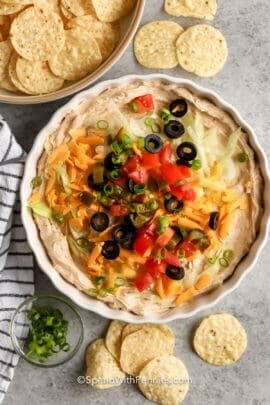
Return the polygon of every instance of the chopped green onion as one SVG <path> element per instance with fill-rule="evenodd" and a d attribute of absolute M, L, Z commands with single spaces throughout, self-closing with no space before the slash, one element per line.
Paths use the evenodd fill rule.
<path fill-rule="evenodd" d="M 192 168 L 195 170 L 197 170 L 201 169 L 202 165 L 201 160 L 197 159 L 193 160 L 192 164 Z"/>
<path fill-rule="evenodd" d="M 161 132 L 161 128 L 159 124 L 156 122 L 151 126 L 151 128 L 152 132 L 155 133 L 159 133 Z"/>
<path fill-rule="evenodd" d="M 49 307 L 31 307 L 33 308 L 27 311 L 27 316 L 31 323 L 30 333 L 28 343 L 28 347 L 27 358 L 34 359 L 44 364 L 48 359 L 56 353 L 70 350 L 70 346 L 67 341 L 68 323 L 63 317 L 63 315 L 61 311 L 57 309 Z"/>
<path fill-rule="evenodd" d="M 219 259 L 219 263 L 221 267 L 225 268 L 229 266 L 229 264 L 228 260 L 223 257 Z"/>
<path fill-rule="evenodd" d="M 155 211 L 158 207 L 159 206 L 156 200 L 152 200 L 154 201 L 151 201 L 149 206 L 150 210 Z"/>
<path fill-rule="evenodd" d="M 33 178 L 31 182 L 32 188 L 36 188 L 40 186 L 42 184 L 42 180 L 41 176 L 37 176 Z"/>
<path fill-rule="evenodd" d="M 207 260 L 208 264 L 212 265 L 216 263 L 218 258 L 217 256 L 212 256 L 214 257 L 209 257 Z"/>
<path fill-rule="evenodd" d="M 103 276 L 97 276 L 93 281 L 94 285 L 98 286 L 103 284 L 104 280 L 105 282 L 105 277 Z"/>
<path fill-rule="evenodd" d="M 77 239 L 76 242 L 79 247 L 83 250 L 87 252 L 91 252 L 93 249 L 93 242 L 91 242 L 87 239 L 82 237 L 82 238 Z"/>
<path fill-rule="evenodd" d="M 145 126 L 151 128 L 154 123 L 155 123 L 155 119 L 151 117 L 146 117 L 144 121 Z"/>
<path fill-rule="evenodd" d="M 140 195 L 146 194 L 145 193 L 147 189 L 147 186 L 144 184 L 137 184 L 135 185 L 134 185 L 133 189 L 135 194 Z"/>
<path fill-rule="evenodd" d="M 63 187 L 65 192 L 67 195 L 71 195 L 72 194 L 72 190 L 71 190 L 69 178 L 67 173 L 66 166 L 62 166 L 57 169 L 57 172 L 59 176 Z"/>
<path fill-rule="evenodd" d="M 188 234 L 188 232 L 186 228 L 181 227 L 180 230 L 183 237 L 184 239 Z"/>
<path fill-rule="evenodd" d="M 107 129 L 109 128 L 109 124 L 108 121 L 104 120 L 99 120 L 96 125 L 98 129 Z"/>
<path fill-rule="evenodd" d="M 107 196 L 111 196 L 114 192 L 114 186 L 111 184 L 106 184 L 103 189 L 105 195 Z"/>
<path fill-rule="evenodd" d="M 103 206 L 108 207 L 112 206 L 111 205 L 111 201 L 104 193 L 100 192 L 99 191 L 97 195 L 97 199 Z"/>
<path fill-rule="evenodd" d="M 243 153 L 238 154 L 238 161 L 242 163 L 249 161 L 249 157 L 247 153 L 243 152 Z"/>
<path fill-rule="evenodd" d="M 145 145 L 145 138 L 142 137 L 138 137 L 137 141 L 137 145 L 139 149 L 144 149 Z"/>
<path fill-rule="evenodd" d="M 64 216 L 60 214 L 57 213 L 53 213 L 52 216 L 53 220 L 60 224 L 63 224 L 64 222 Z"/>
<path fill-rule="evenodd" d="M 160 262 L 165 259 L 167 258 L 168 254 L 168 252 L 166 248 L 164 247 L 158 249 L 155 255 L 155 260 L 159 262 Z"/>
<path fill-rule="evenodd" d="M 118 286 L 123 286 L 125 282 L 124 278 L 120 277 L 117 277 L 115 281 L 115 286 L 120 287 Z"/>
<path fill-rule="evenodd" d="M 46 218 L 51 218 L 52 216 L 52 211 L 45 203 L 41 202 L 36 202 L 38 203 L 31 203 L 29 206 L 33 211 L 36 215 Z"/>
<path fill-rule="evenodd" d="M 171 115 L 170 111 L 166 108 L 163 108 L 160 113 L 160 115 L 161 121 L 165 124 L 167 124 L 170 120 Z"/>
<path fill-rule="evenodd" d="M 133 142 L 130 136 L 126 134 L 122 139 L 122 144 L 124 149 L 128 149 L 132 148 Z"/>
<path fill-rule="evenodd" d="M 109 172 L 109 174 L 110 178 L 115 179 L 119 179 L 121 177 L 122 173 L 120 169 L 115 169 Z"/>
<path fill-rule="evenodd" d="M 111 145 L 111 147 L 112 151 L 117 155 L 120 155 L 123 151 L 123 146 L 117 141 L 113 141 Z"/>
<path fill-rule="evenodd" d="M 102 184 L 104 181 L 104 166 L 101 164 L 96 164 L 93 169 L 93 180 L 95 184 Z"/>
<path fill-rule="evenodd" d="M 160 218 L 159 216 L 159 228 L 158 232 L 160 236 L 161 235 L 165 233 L 167 228 L 169 224 L 169 217 L 165 216 L 161 216 Z"/>
<path fill-rule="evenodd" d="M 233 258 L 234 257 L 234 253 L 233 250 L 225 250 L 223 253 L 223 258 L 230 262 Z"/>
<path fill-rule="evenodd" d="M 139 108 L 137 103 L 133 101 L 129 103 L 130 106 L 132 111 L 136 113 L 137 111 L 138 113 Z"/>

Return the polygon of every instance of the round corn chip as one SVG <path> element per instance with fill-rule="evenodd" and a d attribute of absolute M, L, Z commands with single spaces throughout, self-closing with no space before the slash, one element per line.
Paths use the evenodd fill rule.
<path fill-rule="evenodd" d="M 105 389 L 113 387 L 120 385 L 125 377 L 125 375 L 119 367 L 117 362 L 111 354 L 107 349 L 105 345 L 104 339 L 97 339 L 88 346 L 86 353 L 86 375 L 90 381 L 88 381 L 94 388 L 101 389 Z"/>
<path fill-rule="evenodd" d="M 191 17 L 212 20 L 216 14 L 217 8 L 217 0 L 188 0 L 190 1 L 182 0 L 165 0 L 165 11 L 170 15 L 178 17 L 182 16 L 183 17 Z"/>
<path fill-rule="evenodd" d="M 146 397 L 149 400 L 161 405 L 179 405 L 184 400 L 189 388 L 189 374 L 183 362 L 179 359 L 173 356 L 166 355 L 157 357 L 150 361 L 142 370 L 139 375 L 139 388 Z"/>
<path fill-rule="evenodd" d="M 13 84 L 9 76 L 10 75 L 6 75 L 4 79 L 0 81 L 0 88 L 10 91 L 15 92 L 19 91 L 18 90 Z"/>
<path fill-rule="evenodd" d="M 16 88 L 18 90 L 23 93 L 31 95 L 31 92 L 28 91 L 19 80 L 16 71 L 16 65 L 18 57 L 16 53 L 14 53 L 11 57 L 8 70 L 9 77 L 12 83 Z"/>
<path fill-rule="evenodd" d="M 68 20 L 70 20 L 74 18 L 74 15 L 67 9 L 61 4 L 60 5 L 60 10 L 63 16 L 64 17 Z"/>
<path fill-rule="evenodd" d="M 30 62 L 26 60 L 19 57 L 16 63 L 16 70 L 17 76 L 19 80 L 28 91 L 32 94 L 46 94 L 57 90 L 63 86 L 64 80 L 60 78 L 55 76 L 50 70 L 48 66 L 47 62 L 39 62 L 41 61 L 34 62 Z"/>
<path fill-rule="evenodd" d="M 174 345 L 174 340 L 170 339 L 162 330 L 154 327 L 143 327 L 143 328 L 126 336 L 122 342 L 120 358 L 120 364 L 122 369 L 127 373 L 133 376 L 138 376 L 143 367 L 151 360 L 155 357 L 162 355 L 173 353 Z"/>
<path fill-rule="evenodd" d="M 4 79 L 6 75 L 7 70 L 9 63 L 11 57 L 12 49 L 10 42 L 9 40 L 0 42 L 0 81 Z"/>
<path fill-rule="evenodd" d="M 2 0 L 0 1 L 6 4 L 20 4 L 27 5 L 32 4 L 37 0 Z"/>
<path fill-rule="evenodd" d="M 119 30 L 118 25 L 99 21 L 93 16 L 89 15 L 78 17 L 73 19 L 68 22 L 67 27 L 70 28 L 79 28 L 84 30 L 91 34 L 97 42 L 99 46 L 103 59 L 104 60 L 108 58 L 115 48 L 117 43 L 119 39 Z"/>
<path fill-rule="evenodd" d="M 48 9 L 48 8 L 53 10 L 54 12 L 59 13 L 59 9 L 58 0 L 35 0 L 35 6 L 39 6 L 37 7 Z"/>
<path fill-rule="evenodd" d="M 159 329 L 166 335 L 168 339 L 171 339 L 173 346 L 175 341 L 175 337 L 174 333 L 171 328 L 170 328 L 166 325 L 157 324 L 145 323 L 143 324 L 127 324 L 123 329 L 121 339 L 122 337 L 122 342 L 125 338 L 125 337 L 145 327 L 152 328 L 150 327 Z"/>
<path fill-rule="evenodd" d="M 180 66 L 187 71 L 194 73 L 202 77 L 209 77 L 218 73 L 223 67 L 228 57 L 228 51 L 226 42 L 221 32 L 214 28 L 214 27 L 202 24 L 193 26 L 186 30 L 179 38 L 176 43 L 177 55 Z"/>
<path fill-rule="evenodd" d="M 67 80 L 78 80 L 97 69 L 102 62 L 102 57 L 97 43 L 94 38 L 90 36 L 88 32 L 78 29 L 65 30 L 65 35 L 66 39 L 64 47 L 59 54 L 54 55 L 49 61 L 50 68 L 55 75 Z"/>
<path fill-rule="evenodd" d="M 111 322 L 107 332 L 105 340 L 106 346 L 107 348 L 114 357 L 118 360 L 120 359 L 121 343 L 121 337 L 123 328 L 127 325 L 125 322 L 115 320 Z"/>
<path fill-rule="evenodd" d="M 155 21 L 145 25 L 140 29 L 135 38 L 134 45 L 135 56 L 140 64 L 148 68 L 154 68 L 161 69 L 172 68 L 178 65 L 175 46 L 178 36 L 185 30 L 176 23 L 169 21 Z"/>
<path fill-rule="evenodd" d="M 8 15 L 19 11 L 25 8 L 25 4 L 17 2 L 18 3 L 7 3 L 3 1 L 0 1 L 0 15 Z M 27 4 L 29 4 L 28 2 Z"/>
<path fill-rule="evenodd" d="M 234 363 L 241 357 L 245 350 L 247 345 L 247 336 L 245 331 L 242 326 L 236 318 L 229 314 L 215 314 L 217 315 L 212 315 L 204 319 L 196 331 L 194 336 L 193 345 L 196 352 L 202 359 L 211 364 L 216 365 L 228 365 Z"/>
<path fill-rule="evenodd" d="M 61 0 L 62 6 L 71 13 L 76 16 L 83 16 L 89 14 L 95 14 L 91 0 Z"/>
<path fill-rule="evenodd" d="M 18 15 L 12 23 L 10 31 L 12 44 L 16 51 L 24 58 L 31 61 L 43 61 L 47 60 L 52 56 L 58 53 L 63 48 L 65 39 L 64 32 L 63 23 L 58 14 L 49 9 L 46 10 L 38 7 L 29 7 Z"/>
<path fill-rule="evenodd" d="M 114 22 L 129 14 L 136 4 L 136 0 L 112 0 L 114 1 L 108 0 L 91 0 L 97 16 L 100 21 L 109 22 Z"/>

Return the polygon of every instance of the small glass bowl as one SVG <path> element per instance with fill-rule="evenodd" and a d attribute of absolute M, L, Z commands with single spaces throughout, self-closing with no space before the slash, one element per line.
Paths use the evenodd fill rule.
<path fill-rule="evenodd" d="M 11 338 L 15 351 L 28 362 L 35 365 L 46 368 L 55 367 L 63 364 L 70 360 L 78 351 L 83 341 L 83 322 L 81 316 L 70 302 L 61 297 L 50 295 L 37 295 L 25 300 L 17 309 L 11 320 L 10 333 Z M 27 355 L 27 340 L 29 333 L 31 323 L 27 316 L 27 311 L 33 307 L 50 307 L 58 309 L 62 312 L 64 320 L 68 321 L 67 341 L 71 348 L 67 351 L 61 351 L 48 358 L 45 363 L 39 361 L 28 356 Z"/>

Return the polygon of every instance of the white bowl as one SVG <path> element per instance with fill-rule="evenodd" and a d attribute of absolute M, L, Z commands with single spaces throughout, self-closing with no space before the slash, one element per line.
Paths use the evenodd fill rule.
<path fill-rule="evenodd" d="M 148 76 L 130 75 L 114 80 L 110 80 L 102 82 L 76 96 L 54 114 L 48 124 L 41 130 L 36 139 L 26 163 L 24 176 L 21 187 L 22 219 L 29 243 L 35 255 L 40 268 L 45 272 L 57 289 L 83 308 L 94 312 L 106 318 L 117 319 L 132 323 L 151 322 L 161 323 L 190 317 L 200 311 L 213 306 L 222 298 L 237 288 L 242 280 L 251 270 L 255 265 L 259 255 L 267 240 L 270 215 L 270 178 L 266 155 L 262 149 L 253 130 L 242 118 L 235 108 L 223 100 L 214 92 L 201 87 L 191 81 L 160 74 L 153 74 Z M 48 135 L 52 133 L 58 126 L 63 118 L 72 110 L 76 109 L 84 98 L 98 95 L 108 88 L 133 82 L 135 80 L 160 80 L 185 86 L 201 96 L 209 99 L 217 105 L 231 114 L 235 120 L 248 134 L 250 144 L 256 153 L 264 180 L 264 210 L 259 233 L 247 256 L 239 263 L 232 276 L 219 287 L 211 292 L 197 297 L 192 301 L 181 307 L 177 307 L 161 314 L 156 314 L 150 317 L 136 315 L 126 311 L 113 310 L 102 302 L 92 298 L 81 292 L 62 278 L 54 268 L 41 242 L 37 227 L 27 206 L 27 201 L 31 193 L 31 180 L 35 175 L 37 162 L 43 150 L 43 146 Z"/>

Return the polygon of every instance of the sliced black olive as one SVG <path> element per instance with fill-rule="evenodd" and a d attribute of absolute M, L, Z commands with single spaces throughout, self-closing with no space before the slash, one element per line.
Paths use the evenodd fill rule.
<path fill-rule="evenodd" d="M 136 230 L 124 225 L 120 225 L 113 228 L 112 233 L 113 239 L 118 243 L 125 249 L 129 249 L 128 250 L 132 249 L 132 247 L 136 238 Z"/>
<path fill-rule="evenodd" d="M 174 250 L 184 239 L 184 237 L 180 229 L 181 228 L 175 227 L 171 227 L 175 232 L 174 236 L 172 238 L 168 243 L 166 246 L 166 248 L 170 251 Z"/>
<path fill-rule="evenodd" d="M 125 216 L 124 219 L 124 223 L 123 225 L 127 228 L 135 233 L 136 233 L 136 229 L 130 217 L 129 216 Z"/>
<path fill-rule="evenodd" d="M 120 254 L 120 250 L 119 246 L 115 241 L 111 240 L 108 240 L 104 242 L 101 253 L 107 260 L 112 260 L 116 259 L 119 255 Z"/>
<path fill-rule="evenodd" d="M 104 181 L 101 183 L 94 183 L 93 176 L 93 174 L 89 175 L 88 179 L 88 183 L 89 187 L 95 190 L 96 191 L 103 191 L 105 185 L 107 184 L 108 180 L 106 176 L 104 176 Z"/>
<path fill-rule="evenodd" d="M 150 134 L 145 137 L 145 145 L 144 147 L 148 152 L 153 153 L 159 153 L 163 146 L 163 142 L 161 138 L 158 135 L 154 134 Z"/>
<path fill-rule="evenodd" d="M 166 124 L 164 126 L 164 131 L 167 137 L 171 139 L 176 139 L 180 137 L 184 134 L 185 130 L 183 124 L 176 120 L 171 120 Z"/>
<path fill-rule="evenodd" d="M 214 230 L 218 229 L 217 228 L 219 217 L 219 212 L 213 212 L 210 214 L 209 223 L 209 227 Z"/>
<path fill-rule="evenodd" d="M 185 271 L 183 267 L 179 267 L 171 265 L 168 265 L 166 269 L 166 275 L 171 279 L 175 280 L 179 280 L 183 279 L 185 275 Z"/>
<path fill-rule="evenodd" d="M 95 199 L 95 197 L 90 193 L 86 192 L 82 192 L 79 196 L 80 201 L 84 204 L 88 206 L 92 204 Z"/>
<path fill-rule="evenodd" d="M 104 161 L 104 165 L 107 170 L 110 171 L 117 169 L 120 167 L 120 164 L 114 162 L 114 158 L 116 158 L 116 155 L 112 152 L 105 157 Z"/>
<path fill-rule="evenodd" d="M 184 98 L 183 100 L 181 97 L 181 99 L 177 99 L 175 100 L 171 103 L 169 108 L 172 115 L 179 118 L 184 116 L 187 112 L 188 108 L 188 105 Z"/>
<path fill-rule="evenodd" d="M 179 166 L 183 166 L 192 167 L 192 162 L 190 161 L 191 162 L 182 159 L 178 159 L 176 162 L 177 165 Z"/>
<path fill-rule="evenodd" d="M 173 196 L 169 199 L 165 199 L 164 204 L 166 210 L 170 213 L 177 213 L 181 211 L 184 205 L 184 202 L 181 200 L 179 200 L 175 197 Z"/>
<path fill-rule="evenodd" d="M 190 142 L 183 142 L 177 147 L 177 151 L 176 151 L 179 158 L 185 161 L 191 161 L 195 159 L 197 155 L 197 150 L 194 144 Z"/>
<path fill-rule="evenodd" d="M 101 232 L 108 228 L 109 224 L 109 218 L 107 214 L 103 212 L 98 212 L 91 217 L 91 225 L 95 231 L 100 232 Z"/>
<path fill-rule="evenodd" d="M 128 191 L 133 194 L 134 192 L 134 188 L 135 182 L 131 179 L 129 178 L 126 183 L 127 185 Z"/>

